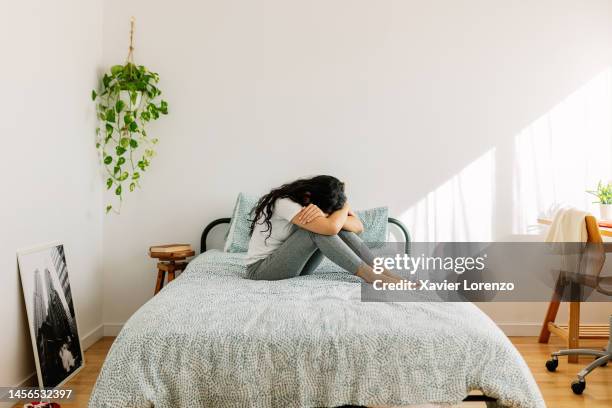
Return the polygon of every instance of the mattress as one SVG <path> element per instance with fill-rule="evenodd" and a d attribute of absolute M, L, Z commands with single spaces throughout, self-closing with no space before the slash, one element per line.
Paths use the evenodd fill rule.
<path fill-rule="evenodd" d="M 546 407 L 542 396 L 525 362 L 511 342 L 487 316 L 471 303 L 415 302 L 362 302 L 360 298 L 360 280 L 348 273 L 326 270 L 321 273 L 279 281 L 253 281 L 245 279 L 244 254 L 231 254 L 213 250 L 200 255 L 191 262 L 185 272 L 139 309 L 126 323 L 111 348 L 92 392 L 89 407 L 333 407 L 348 404 L 368 406 L 403 406 L 423 404 L 458 404 L 470 391 L 477 390 L 498 399 L 498 406 L 525 408 Z"/>

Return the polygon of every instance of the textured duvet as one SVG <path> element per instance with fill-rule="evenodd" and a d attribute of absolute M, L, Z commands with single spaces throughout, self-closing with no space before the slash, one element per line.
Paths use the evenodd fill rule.
<path fill-rule="evenodd" d="M 398 406 L 430 403 L 457 404 L 472 390 L 480 390 L 506 407 L 545 407 L 541 394 L 525 362 L 507 338 L 484 313 L 470 303 L 417 302 L 409 303 L 361 303 L 359 280 L 345 272 L 330 272 L 330 263 L 323 263 L 320 268 L 328 272 L 274 282 L 245 280 L 244 254 L 209 251 L 190 262 L 186 271 L 134 314 L 125 325 L 109 352 L 90 399 L 89 407 L 332 407 L 347 404 L 374 406 Z"/>

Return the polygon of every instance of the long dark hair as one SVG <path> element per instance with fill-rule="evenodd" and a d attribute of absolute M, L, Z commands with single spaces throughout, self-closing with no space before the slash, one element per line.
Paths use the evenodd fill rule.
<path fill-rule="evenodd" d="M 342 208 L 346 201 L 346 196 L 344 190 L 344 183 L 332 176 L 326 175 L 321 175 L 306 179 L 300 179 L 271 190 L 269 193 L 261 197 L 252 211 L 251 234 L 255 227 L 256 223 L 266 224 L 269 238 L 272 232 L 271 218 L 273 213 L 276 200 L 284 198 L 288 198 L 297 203 L 303 206 L 314 204 L 320 208 L 323 212 L 329 214 Z"/>

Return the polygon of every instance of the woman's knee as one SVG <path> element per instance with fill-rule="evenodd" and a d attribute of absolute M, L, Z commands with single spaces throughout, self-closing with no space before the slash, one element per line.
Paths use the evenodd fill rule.
<path fill-rule="evenodd" d="M 363 239 L 357 234 L 353 232 L 342 230 L 338 234 L 341 239 L 345 242 L 355 245 L 360 245 L 363 243 Z"/>
<path fill-rule="evenodd" d="M 340 235 L 340 234 L 329 235 L 316 233 L 311 231 L 306 231 L 309 235 L 310 238 L 316 241 L 317 240 L 335 240 L 339 239 Z"/>
<path fill-rule="evenodd" d="M 341 240 L 342 236 L 346 237 L 349 235 L 343 235 L 341 234 L 348 231 L 341 231 L 337 234 L 331 235 L 321 234 L 300 228 L 299 230 L 295 232 L 301 235 L 306 236 L 315 243 L 318 241 L 332 241 Z M 349 234 L 353 234 L 350 231 Z"/>
<path fill-rule="evenodd" d="M 297 228 L 296 231 L 293 232 L 291 236 L 293 237 L 295 234 L 296 238 L 300 237 L 311 238 L 314 233 L 302 228 Z"/>
<path fill-rule="evenodd" d="M 339 236 L 344 237 L 358 238 L 358 235 L 355 233 L 350 231 L 342 230 L 338 233 Z"/>

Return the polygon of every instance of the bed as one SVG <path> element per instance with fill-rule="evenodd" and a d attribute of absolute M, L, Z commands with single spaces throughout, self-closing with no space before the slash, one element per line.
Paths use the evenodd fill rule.
<path fill-rule="evenodd" d="M 230 219 L 221 219 L 210 224 L 203 233 L 202 253 L 190 262 L 185 272 L 139 309 L 124 326 L 110 350 L 90 398 L 89 408 L 116 407 L 334 407 L 347 405 L 368 406 L 408 406 L 422 404 L 453 405 L 465 399 L 486 401 L 487 406 L 527 408 L 546 407 L 542 396 L 524 360 L 505 335 L 487 316 L 471 303 L 412 302 L 408 303 L 360 302 L 360 279 L 339 270 L 272 282 L 245 280 L 245 254 L 206 250 L 206 237 L 213 227 Z M 479 391 L 477 396 L 467 396 L 471 391 Z"/>

